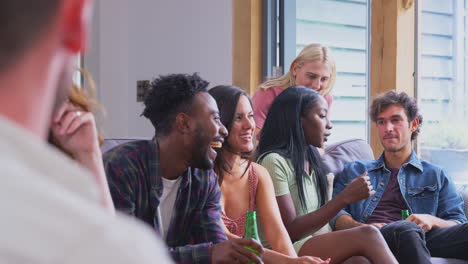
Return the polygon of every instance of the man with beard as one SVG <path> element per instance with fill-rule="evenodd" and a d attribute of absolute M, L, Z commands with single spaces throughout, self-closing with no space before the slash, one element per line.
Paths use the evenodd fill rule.
<path fill-rule="evenodd" d="M 155 136 L 153 140 L 131 142 L 119 146 L 104 154 L 104 164 L 111 192 L 116 209 L 137 217 L 153 227 L 164 239 L 174 260 L 179 263 L 246 263 L 250 260 L 256 263 L 261 263 L 260 259 L 251 251 L 242 246 L 250 246 L 261 252 L 263 248 L 251 239 L 226 240 L 220 219 L 220 190 L 216 176 L 212 170 L 217 152 L 212 148 L 220 148 L 228 132 L 221 122 L 217 104 L 207 91 L 208 83 L 197 75 L 173 74 L 160 77 L 154 80 L 144 102 L 145 107 L 143 115 L 150 120 L 155 129 Z"/>
<path fill-rule="evenodd" d="M 418 158 L 412 147 L 412 141 L 417 137 L 422 121 L 415 99 L 410 97 L 406 94 L 390 91 L 378 97 L 374 100 L 370 109 L 371 120 L 375 123 L 380 141 L 384 148 L 384 152 L 379 159 L 370 161 L 356 161 L 347 165 L 344 170 L 335 180 L 334 195 L 340 193 L 346 185 L 358 176 L 367 174 L 369 181 L 375 188 L 376 194 L 364 200 L 350 204 L 331 221 L 331 225 L 337 230 L 345 229 L 363 225 L 372 225 L 379 228 L 399 263 L 431 263 L 431 255 L 435 257 L 455 258 L 468 260 L 468 223 L 463 211 L 463 201 L 452 182 L 441 168 Z M 401 220 L 402 210 L 408 210 L 412 213 L 406 220 Z"/>
<path fill-rule="evenodd" d="M 90 16 L 90 0 L 1 0 L 0 5 L 0 165 L 1 170 L 0 207 L 2 214 L 0 218 L 0 263 L 172 263 L 161 243 L 148 233 L 147 227 L 127 217 L 110 215 L 100 204 L 101 200 L 96 183 L 87 171 L 48 145 L 47 139 L 54 107 L 64 102 L 72 82 L 72 70 L 78 54 L 84 49 Z"/>

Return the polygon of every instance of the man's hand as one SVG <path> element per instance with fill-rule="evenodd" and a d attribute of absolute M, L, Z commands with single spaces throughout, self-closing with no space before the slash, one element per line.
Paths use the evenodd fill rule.
<path fill-rule="evenodd" d="M 412 214 L 405 220 L 413 222 L 419 226 L 425 231 L 427 231 L 431 230 L 436 226 L 434 226 L 440 219 L 431 215 L 427 214 Z"/>
<path fill-rule="evenodd" d="M 216 244 L 212 247 L 211 257 L 212 263 L 247 263 L 251 261 L 257 264 L 263 263 L 261 259 L 253 252 L 243 247 L 248 246 L 254 249 L 263 254 L 263 249 L 261 245 L 254 240 L 250 239 L 230 239 L 232 240 L 227 240 L 220 243 Z"/>
<path fill-rule="evenodd" d="M 301 256 L 303 257 L 292 258 L 286 263 L 293 264 L 329 264 L 331 260 L 329 257 L 327 260 L 324 260 L 318 257 L 306 256 Z"/>
<path fill-rule="evenodd" d="M 367 198 L 375 194 L 375 190 L 373 190 L 373 186 L 371 184 L 368 176 L 367 175 L 367 171 L 360 176 L 352 180 L 346 187 L 339 195 L 342 196 L 343 201 L 348 204 L 362 200 Z"/>

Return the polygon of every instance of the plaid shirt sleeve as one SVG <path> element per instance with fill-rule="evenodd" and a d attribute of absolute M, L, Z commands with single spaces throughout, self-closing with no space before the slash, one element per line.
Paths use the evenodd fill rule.
<path fill-rule="evenodd" d="M 216 174 L 211 170 L 208 179 L 208 188 L 206 191 L 206 201 L 205 205 L 204 210 L 197 213 L 195 217 L 200 226 L 193 231 L 193 236 L 195 240 L 195 243 L 201 243 L 205 241 L 209 241 L 215 244 L 223 241 L 227 239 L 222 227 L 221 220 L 221 208 L 220 204 L 221 192 L 218 182 Z"/>
<path fill-rule="evenodd" d="M 221 210 L 220 203 L 221 192 L 218 184 L 217 177 L 212 170 L 210 173 L 202 178 L 207 181 L 202 185 L 206 187 L 206 189 L 200 189 L 199 195 L 203 195 L 205 202 L 202 210 L 197 211 L 191 221 L 198 225 L 190 231 L 192 232 L 193 245 L 189 245 L 182 247 L 178 247 L 170 249 L 173 259 L 178 263 L 211 263 L 211 247 L 215 244 L 227 240 L 222 227 L 220 214 Z"/>
<path fill-rule="evenodd" d="M 174 261 L 179 264 L 187 264 L 191 263 L 198 264 L 207 263 L 211 263 L 211 251 L 212 243 L 202 243 L 204 244 L 188 245 L 181 247 L 170 248 L 169 251 Z"/>
<path fill-rule="evenodd" d="M 135 173 L 131 171 L 134 166 L 131 166 L 130 161 L 125 158 L 126 153 L 115 151 L 110 151 L 104 155 L 104 165 L 109 187 L 115 208 L 123 213 L 130 215 L 135 216 L 135 206 L 134 191 L 136 182 L 135 177 Z"/>

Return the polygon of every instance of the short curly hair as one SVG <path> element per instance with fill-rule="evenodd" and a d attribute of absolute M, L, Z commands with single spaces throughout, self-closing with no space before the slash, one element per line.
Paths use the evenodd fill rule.
<path fill-rule="evenodd" d="M 420 128 L 423 122 L 423 118 L 419 111 L 416 99 L 409 96 L 404 92 L 390 91 L 380 95 L 376 98 L 373 101 L 369 111 L 370 117 L 373 122 L 377 122 L 377 118 L 379 114 L 386 110 L 389 106 L 397 104 L 403 107 L 409 122 L 410 122 L 417 118 L 419 121 L 419 125 L 417 129 L 413 132 L 411 136 L 411 140 L 415 140 L 420 132 Z"/>
<path fill-rule="evenodd" d="M 196 94 L 200 92 L 208 92 L 207 88 L 210 83 L 203 79 L 196 73 L 191 75 L 187 74 L 171 74 L 163 76 L 160 76 L 152 81 L 149 89 L 145 96 L 144 101 L 145 108 L 142 115 L 150 120 L 154 127 L 157 135 L 168 135 L 171 131 L 173 123 L 177 115 L 182 112 L 186 113 L 190 112 L 192 104 Z"/>

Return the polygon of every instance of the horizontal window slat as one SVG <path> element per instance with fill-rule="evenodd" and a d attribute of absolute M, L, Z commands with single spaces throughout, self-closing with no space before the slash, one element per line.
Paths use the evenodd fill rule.
<path fill-rule="evenodd" d="M 340 1 L 309 0 L 296 0 L 296 17 L 299 23 L 300 22 L 308 23 L 308 21 L 312 21 L 320 23 L 328 23 L 336 25 L 344 25 L 365 27 L 367 23 L 366 16 L 362 16 L 361 14 L 366 14 L 367 10 L 367 5 L 361 3 Z"/>
<path fill-rule="evenodd" d="M 422 0 L 424 1 L 420 1 L 422 11 L 426 11 L 442 13 L 447 14 L 453 14 L 454 12 L 454 5 L 453 7 L 454 2 L 451 0 Z"/>
<path fill-rule="evenodd" d="M 327 141 L 331 143 L 341 141 L 352 138 L 360 138 L 366 140 L 367 130 L 365 122 L 361 123 L 350 123 L 334 122 L 332 123 L 333 127 L 330 136 Z"/>
<path fill-rule="evenodd" d="M 296 43 L 304 46 L 313 43 L 318 43 L 330 47 L 337 47 L 350 49 L 365 50 L 366 48 L 367 30 L 363 28 L 337 27 L 326 24 L 296 24 Z"/>
<path fill-rule="evenodd" d="M 430 13 L 423 13 L 421 16 L 421 29 L 423 33 L 428 33 L 446 35 L 452 35 L 454 34 L 453 29 L 454 22 L 454 18 L 452 17 L 441 15 L 434 14 Z"/>

